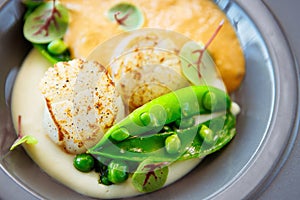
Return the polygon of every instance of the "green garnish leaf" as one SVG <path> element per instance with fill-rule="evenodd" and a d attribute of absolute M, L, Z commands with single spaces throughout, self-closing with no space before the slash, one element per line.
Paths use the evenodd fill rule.
<path fill-rule="evenodd" d="M 39 6 L 26 18 L 23 30 L 24 35 L 27 40 L 33 43 L 48 43 L 56 39 L 62 38 L 67 30 L 69 18 L 68 11 L 62 4 L 57 3 L 53 2 L 44 3 Z"/>
<path fill-rule="evenodd" d="M 30 8 L 35 8 L 43 3 L 43 0 L 22 0 L 22 2 L 25 6 L 26 5 L 27 8 L 32 9 Z"/>
<path fill-rule="evenodd" d="M 26 7 L 27 8 L 25 13 L 24 16 L 24 20 L 28 19 L 27 18 L 35 9 L 36 8 L 40 5 L 43 4 L 43 0 L 22 0 L 22 2 Z"/>
<path fill-rule="evenodd" d="M 144 17 L 142 11 L 135 6 L 129 3 L 119 3 L 109 9 L 108 14 L 108 19 L 113 22 L 117 22 L 123 30 L 128 31 L 137 29 L 141 27 L 143 27 L 142 26 L 144 22 Z"/>
<path fill-rule="evenodd" d="M 15 149 L 18 146 L 24 143 L 31 144 L 37 144 L 38 142 L 38 141 L 35 137 L 30 135 L 25 135 L 27 136 L 19 137 L 18 138 L 13 144 L 10 149 L 11 150 Z"/>
<path fill-rule="evenodd" d="M 141 192 L 151 192 L 159 189 L 163 187 L 167 179 L 168 173 L 169 171 L 168 166 L 169 162 L 164 162 L 154 163 L 149 159 L 144 161 L 138 166 L 138 167 L 135 173 L 133 174 L 132 179 L 132 183 L 137 190 Z"/>
<path fill-rule="evenodd" d="M 17 129 L 18 136 L 17 140 L 13 143 L 10 149 L 11 150 L 15 149 L 18 145 L 25 143 L 30 144 L 37 144 L 38 142 L 38 141 L 34 136 L 28 135 L 23 136 L 21 126 L 21 120 L 22 118 L 20 114 L 18 117 L 18 131 Z"/>
<path fill-rule="evenodd" d="M 180 55 L 182 71 L 184 75 L 192 84 L 197 85 L 202 85 L 207 84 L 205 80 L 209 74 L 204 72 L 204 70 L 207 71 L 210 69 L 215 69 L 215 65 L 212 59 L 206 50 L 202 51 L 203 47 L 203 45 L 201 45 L 195 42 L 192 41 L 186 42 L 183 47 L 182 47 L 179 54 Z"/>
<path fill-rule="evenodd" d="M 181 59 L 182 71 L 186 78 L 196 85 L 210 85 L 211 80 L 215 79 L 219 79 L 217 70 L 213 60 L 210 56 L 207 51 L 208 46 L 211 44 L 223 26 L 225 20 L 222 20 L 207 42 L 204 44 L 199 44 L 195 42 L 191 41 L 185 43 L 181 49 L 179 54 Z"/>

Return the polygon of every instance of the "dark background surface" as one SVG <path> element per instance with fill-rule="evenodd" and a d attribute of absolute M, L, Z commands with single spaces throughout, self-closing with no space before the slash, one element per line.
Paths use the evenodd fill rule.
<path fill-rule="evenodd" d="M 260 200 L 277 200 L 286 199 L 293 200 L 300 199 L 300 135 L 298 132 L 296 139 L 292 145 L 289 145 L 293 148 L 287 150 L 289 156 L 287 160 L 283 160 L 284 164 L 280 170 L 278 175 L 274 177 L 273 181 L 270 184 L 263 193 L 260 194 L 258 198 Z M 300 0 L 264 0 L 269 6 L 282 28 L 288 40 L 292 50 L 294 53 L 297 64 L 300 60 L 300 22 L 299 24 L 300 16 Z M 25 191 L 11 180 L 0 170 L 0 199 L 3 200 L 29 200 L 36 199 L 31 195 Z M 2 1 L 4 0 L 0 0 L 0 5 Z M 252 1 L 250 0 L 244 0 L 247 1 Z"/>

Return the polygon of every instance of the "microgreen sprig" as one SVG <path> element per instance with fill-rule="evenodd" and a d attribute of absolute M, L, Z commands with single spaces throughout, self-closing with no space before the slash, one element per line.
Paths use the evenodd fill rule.
<path fill-rule="evenodd" d="M 142 11 L 137 7 L 131 4 L 127 3 L 119 3 L 109 9 L 108 14 L 108 19 L 113 22 L 116 22 L 123 30 L 127 31 L 134 30 L 139 28 L 143 26 L 144 21 L 144 17 Z"/>
<path fill-rule="evenodd" d="M 168 176 L 169 170 L 168 165 L 171 164 L 167 162 L 153 163 L 150 158 L 148 161 L 147 159 L 141 163 L 140 164 L 137 169 L 135 173 L 133 173 L 132 179 L 132 183 L 137 190 L 141 192 L 151 192 L 159 189 L 162 188 L 166 181 Z"/>
<path fill-rule="evenodd" d="M 193 53 L 199 53 L 199 55 L 198 59 L 195 64 L 196 64 L 199 78 L 201 78 L 200 65 L 201 67 L 202 60 L 204 53 L 207 49 L 209 45 L 210 45 L 217 35 L 222 27 L 223 27 L 224 21 L 225 20 L 222 20 L 217 28 L 211 37 L 204 46 L 200 49 L 195 50 L 191 53 L 195 54 Z"/>
<path fill-rule="evenodd" d="M 189 41 L 183 45 L 183 46 L 180 50 L 179 54 L 180 56 L 182 69 L 183 73 L 187 79 L 196 85 L 200 85 L 204 83 L 206 77 L 202 77 L 203 67 L 208 67 L 215 68 L 215 65 L 213 61 L 209 55 L 207 51 L 207 49 L 216 37 L 219 32 L 223 26 L 224 22 L 224 20 L 222 20 L 219 24 L 217 28 L 209 39 L 205 44 L 198 43 L 193 41 Z M 210 69 L 205 69 L 208 70 Z"/>
<path fill-rule="evenodd" d="M 31 144 L 37 144 L 38 142 L 38 140 L 33 136 L 29 135 L 25 135 L 25 137 L 22 133 L 21 122 L 21 117 L 19 114 L 18 119 L 18 137 L 16 141 L 14 142 L 10 148 L 10 150 L 12 150 L 16 148 L 18 146 L 24 143 Z"/>
<path fill-rule="evenodd" d="M 58 3 L 54 0 L 51 2 L 43 3 L 33 10 L 33 12 L 28 15 L 25 20 L 25 23 L 23 28 L 23 32 L 26 39 L 31 42 L 34 43 L 44 44 L 63 37 L 67 29 L 69 19 L 68 14 L 68 10 L 61 4 Z"/>
<path fill-rule="evenodd" d="M 123 16 L 124 17 L 119 18 L 119 15 L 121 15 L 121 12 L 119 11 L 114 14 L 114 17 L 116 21 L 119 25 L 126 26 L 125 20 L 126 21 L 132 12 L 132 10 L 130 10 L 130 11 Z"/>

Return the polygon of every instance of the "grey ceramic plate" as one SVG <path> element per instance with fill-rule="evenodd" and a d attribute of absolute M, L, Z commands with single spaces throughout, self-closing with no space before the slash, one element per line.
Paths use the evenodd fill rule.
<path fill-rule="evenodd" d="M 185 177 L 168 187 L 153 193 L 133 198 L 135 199 L 234 199 L 253 198 L 264 189 L 278 170 L 288 154 L 288 150 L 297 131 L 299 124 L 299 83 L 298 70 L 295 65 L 292 54 L 283 34 L 271 13 L 262 1 L 258 0 L 245 1 L 241 0 L 232 1 L 224 0 L 215 1 L 227 15 L 236 29 L 244 49 L 247 67 L 247 73 L 242 86 L 234 95 L 235 100 L 241 105 L 242 111 L 238 118 L 238 134 L 232 142 L 222 151 L 208 157 L 197 167 Z M 9 176 L 35 197 L 46 199 L 88 199 L 74 192 L 58 183 L 42 171 L 27 155 L 21 147 L 10 153 L 9 148 L 16 136 L 12 126 L 10 115 L 10 95 L 14 79 L 24 58 L 31 47 L 22 37 L 22 14 L 24 10 L 18 1 L 4 1 L 0 8 L 0 126 L 0 166 Z"/>

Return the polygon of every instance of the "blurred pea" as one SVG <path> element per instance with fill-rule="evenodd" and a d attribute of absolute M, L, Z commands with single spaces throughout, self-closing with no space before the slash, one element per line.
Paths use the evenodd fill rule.
<path fill-rule="evenodd" d="M 57 40 L 54 40 L 48 44 L 47 49 L 49 52 L 56 55 L 61 54 L 67 50 L 67 46 L 64 42 L 64 41 L 60 39 L 55 39 Z"/>

